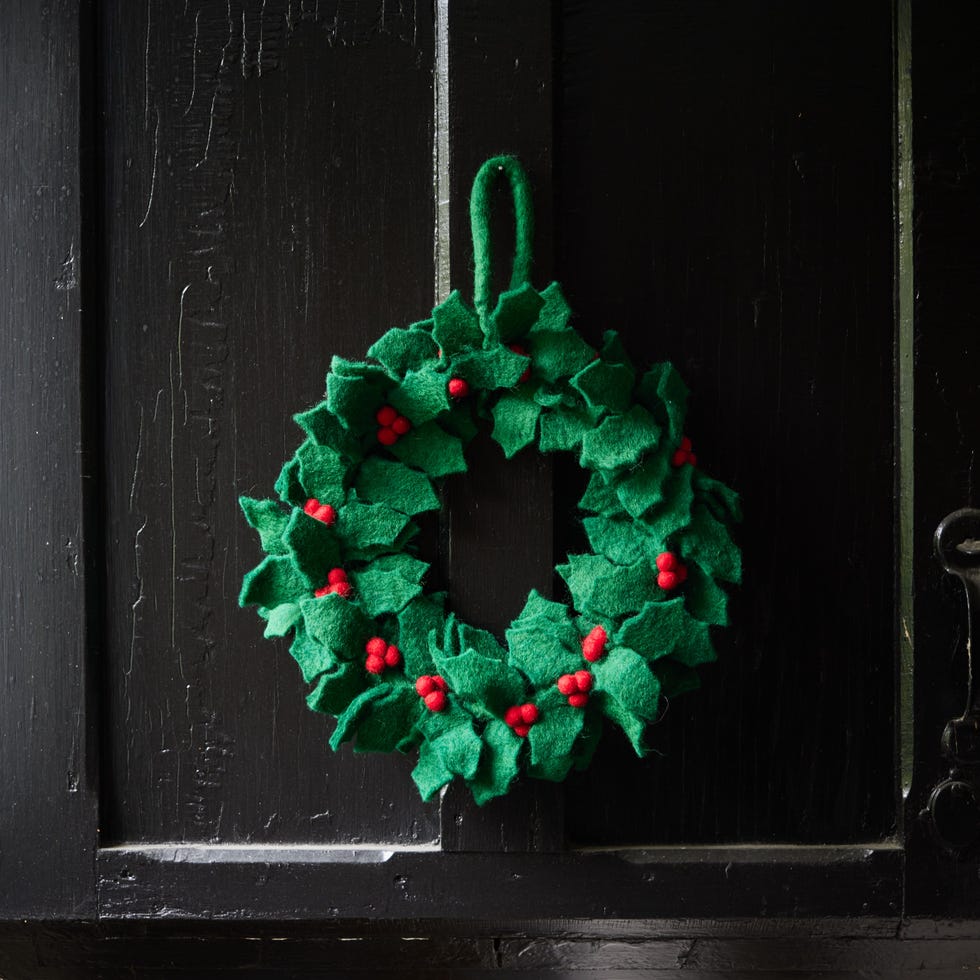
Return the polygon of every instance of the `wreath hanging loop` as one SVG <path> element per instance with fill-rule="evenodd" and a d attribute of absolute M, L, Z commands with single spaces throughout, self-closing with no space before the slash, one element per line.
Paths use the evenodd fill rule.
<path fill-rule="evenodd" d="M 412 777 L 426 800 L 455 777 L 464 780 L 479 804 L 507 792 L 518 773 L 557 782 L 592 759 L 606 720 L 623 731 L 639 755 L 646 753 L 645 730 L 659 715 L 662 700 L 699 685 L 697 666 L 716 658 L 709 629 L 727 624 L 727 584 L 741 580 L 740 554 L 728 531 L 740 515 L 737 495 L 701 470 L 683 425 L 688 390 L 670 364 L 657 364 L 640 374 L 613 330 L 594 348 L 571 326 L 569 309 L 556 282 L 539 292 L 530 285 L 533 217 L 528 179 L 515 157 L 489 159 L 476 174 L 470 204 L 474 254 L 474 307 L 455 291 L 424 320 L 385 332 L 371 347 L 364 362 L 333 357 L 322 402 L 294 417 L 306 437 L 276 480 L 277 500 L 240 499 L 247 520 L 258 531 L 266 557 L 244 579 L 240 602 L 257 606 L 269 637 L 291 637 L 290 651 L 310 686 L 308 705 L 337 718 L 330 745 L 353 739 L 355 751 L 419 752 Z M 446 476 L 467 470 L 465 450 L 481 423 L 492 423 L 492 437 L 509 457 L 532 446 L 540 452 L 572 452 L 589 479 L 579 506 L 591 552 L 570 555 L 556 570 L 568 586 L 568 598 L 557 602 L 533 591 L 502 639 L 459 620 L 442 593 L 427 594 L 422 587 L 429 565 L 415 553 L 416 515 L 440 509 L 439 487 Z M 501 175 L 507 176 L 514 204 L 515 244 L 509 289 L 492 301 L 489 186 Z"/>

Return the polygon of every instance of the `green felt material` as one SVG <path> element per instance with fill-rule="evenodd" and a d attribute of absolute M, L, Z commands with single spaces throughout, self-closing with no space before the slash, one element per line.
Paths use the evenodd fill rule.
<path fill-rule="evenodd" d="M 375 560 L 364 570 L 350 572 L 350 578 L 361 606 L 369 617 L 375 617 L 387 613 L 398 613 L 408 602 L 421 593 L 421 580 L 428 568 L 428 564 L 408 555 L 400 554 L 383 556 Z"/>
<path fill-rule="evenodd" d="M 701 685 L 700 675 L 696 669 L 676 662 L 671 659 L 658 660 L 653 669 L 657 675 L 661 685 L 661 692 L 663 697 L 669 699 L 687 692 L 698 690 Z"/>
<path fill-rule="evenodd" d="M 501 294 L 491 318 L 496 340 L 505 345 L 523 338 L 535 323 L 544 304 L 544 298 L 526 282 L 515 289 L 509 290 Z"/>
<path fill-rule="evenodd" d="M 299 480 L 307 496 L 338 508 L 345 500 L 345 481 L 348 469 L 348 465 L 339 453 L 330 448 L 306 441 L 297 452 L 296 457 L 299 462 Z"/>
<path fill-rule="evenodd" d="M 385 401 L 385 393 L 383 388 L 369 380 L 358 377 L 348 377 L 331 372 L 327 377 L 327 404 L 330 410 L 342 423 L 348 429 L 356 433 L 366 433 L 377 428 L 375 414 Z"/>
<path fill-rule="evenodd" d="M 358 752 L 377 751 L 381 752 L 406 751 L 417 739 L 414 730 L 416 723 L 425 709 L 415 691 L 405 683 L 381 684 L 388 689 L 384 696 L 371 701 L 368 709 L 362 713 L 357 723 L 354 750 Z"/>
<path fill-rule="evenodd" d="M 340 509 L 336 525 L 336 535 L 342 539 L 347 547 L 363 551 L 379 545 L 391 546 L 410 519 L 407 515 L 390 507 L 383 503 L 366 504 L 352 501 Z M 322 526 L 322 522 L 314 521 Z"/>
<path fill-rule="evenodd" d="M 433 310 L 433 338 L 444 357 L 452 357 L 467 349 L 482 348 L 484 337 L 477 315 L 467 306 L 458 290 L 454 290 L 444 302 Z"/>
<path fill-rule="evenodd" d="M 727 523 L 736 523 L 742 521 L 742 510 L 739 495 L 735 492 L 720 482 L 705 475 L 698 469 L 692 476 L 694 493 L 698 499 L 704 501 L 715 517 Z"/>
<path fill-rule="evenodd" d="M 449 414 L 440 419 L 440 424 L 446 431 L 460 439 L 464 447 L 468 445 L 478 432 L 478 427 L 472 413 L 472 400 L 464 399 L 462 404 Z"/>
<path fill-rule="evenodd" d="M 317 671 L 313 676 L 317 677 L 315 687 L 307 696 L 307 704 L 313 710 L 333 715 L 343 714 L 349 704 L 365 690 L 369 682 L 368 677 L 362 663 L 335 661 L 322 671 Z M 308 666 L 313 669 L 318 663 L 314 657 L 309 660 L 303 659 L 292 650 L 294 656 L 300 664 L 306 679 Z"/>
<path fill-rule="evenodd" d="M 322 522 L 311 517 L 301 510 L 295 509 L 286 529 L 283 539 L 296 566 L 314 587 L 318 588 L 325 583 L 328 572 L 340 563 L 340 545 L 332 529 Z"/>
<path fill-rule="evenodd" d="M 447 390 L 447 375 L 430 367 L 426 367 L 418 371 L 409 372 L 401 385 L 389 392 L 388 401 L 396 410 L 411 420 L 412 424 L 417 427 L 435 418 L 449 409 L 450 400 Z"/>
<path fill-rule="evenodd" d="M 340 422 L 332 413 L 326 399 L 309 410 L 295 415 L 292 418 L 315 443 L 329 446 L 350 456 L 356 455 L 356 445 Z"/>
<path fill-rule="evenodd" d="M 570 707 L 565 697 L 555 688 L 550 688 L 537 701 L 541 714 L 538 722 L 531 726 L 528 738 L 530 749 L 529 773 L 534 777 L 556 782 L 564 779 L 573 763 L 572 748 L 583 727 L 585 711 Z"/>
<path fill-rule="evenodd" d="M 419 748 L 419 759 L 412 772 L 412 777 L 420 793 L 422 799 L 427 802 L 453 778 L 453 774 L 445 765 L 440 754 L 431 742 L 423 741 Z"/>
<path fill-rule="evenodd" d="M 491 390 L 499 388 L 510 388 L 516 385 L 530 362 L 529 358 L 514 352 L 503 346 L 495 346 L 487 350 L 474 350 L 465 352 L 453 359 L 450 372 L 453 377 L 461 377 L 476 389 Z"/>
<path fill-rule="evenodd" d="M 375 631 L 373 625 L 355 603 L 331 592 L 323 596 L 305 598 L 300 602 L 306 631 L 313 639 L 342 659 L 363 662 L 365 642 Z"/>
<path fill-rule="evenodd" d="M 456 656 L 436 656 L 435 661 L 437 670 L 447 681 L 451 690 L 464 702 L 477 717 L 502 716 L 509 706 L 525 701 L 525 684 L 518 671 L 497 659 L 486 658 L 472 650 L 467 650 Z"/>
<path fill-rule="evenodd" d="M 635 378 L 633 368 L 625 364 L 611 364 L 599 359 L 591 362 L 574 376 L 569 383 L 580 393 L 591 408 L 602 411 L 625 412 L 629 410 Z"/>
<path fill-rule="evenodd" d="M 466 465 L 460 439 L 444 430 L 435 421 L 430 421 L 418 427 L 414 428 L 391 447 L 391 451 L 401 460 L 421 470 L 430 477 L 437 478 L 465 471 Z"/>
<path fill-rule="evenodd" d="M 315 681 L 324 672 L 339 670 L 340 662 L 334 654 L 311 635 L 300 623 L 296 629 L 293 640 L 289 648 L 289 652 L 300 668 L 304 681 L 308 683 Z M 342 710 L 355 694 L 360 692 L 358 687 L 344 702 L 338 710 Z"/>
<path fill-rule="evenodd" d="M 510 458 L 534 441 L 537 420 L 542 408 L 533 400 L 533 395 L 523 388 L 501 395 L 492 410 L 494 424 L 492 437 L 502 448 L 506 457 Z"/>
<path fill-rule="evenodd" d="M 363 461 L 359 469 L 354 484 L 354 489 L 361 500 L 371 503 L 385 504 L 394 509 L 410 516 L 430 510 L 437 510 L 441 505 L 430 481 L 424 474 L 401 463 L 388 460 L 372 455 Z"/>
<path fill-rule="evenodd" d="M 581 464 L 588 468 L 613 470 L 635 464 L 644 453 L 656 447 L 660 437 L 660 428 L 650 413 L 640 406 L 634 406 L 626 414 L 609 416 L 595 429 L 586 434 L 582 443 Z"/>
<path fill-rule="evenodd" d="M 572 757 L 574 768 L 580 771 L 588 768 L 599 744 L 603 733 L 602 717 L 598 708 L 584 713 L 582 729 L 573 748 Z M 601 700 L 604 696 L 600 693 L 596 696 Z"/>
<path fill-rule="evenodd" d="M 661 591 L 656 584 L 656 576 L 649 563 L 645 560 L 629 565 L 615 565 L 602 556 L 590 555 L 570 555 L 567 564 L 558 566 L 557 570 L 568 584 L 576 608 L 586 613 L 619 617 L 639 610 L 647 599 Z"/>
<path fill-rule="evenodd" d="M 632 362 L 617 331 L 613 330 L 606 330 L 603 335 L 603 342 L 599 352 L 603 361 L 612 364 L 624 365 L 632 369 Z"/>
<path fill-rule="evenodd" d="M 650 662 L 671 654 L 677 659 L 689 665 L 713 659 L 713 651 L 710 644 L 708 625 L 688 614 L 683 595 L 663 601 L 653 601 L 646 603 L 636 615 L 624 621 L 613 639 L 615 644 L 633 649 Z"/>
<path fill-rule="evenodd" d="M 725 525 L 718 521 L 705 506 L 697 505 L 691 509 L 690 525 L 679 536 L 679 550 L 684 560 L 693 560 L 705 571 L 722 580 L 737 583 L 741 581 L 741 553 L 735 546 Z"/>
<path fill-rule="evenodd" d="M 661 466 L 666 474 L 663 486 L 663 497 L 644 518 L 650 535 L 648 541 L 658 543 L 666 541 L 689 524 L 691 508 L 694 497 L 692 485 L 692 475 L 695 471 L 691 466 L 685 465 L 677 468 L 668 467 L 665 455 L 650 458 L 644 464 L 656 469 Z M 642 497 L 636 496 L 637 506 L 642 506 Z M 653 553 L 650 557 L 655 558 L 657 553 Z"/>
<path fill-rule="evenodd" d="M 563 393 L 552 386 L 543 384 L 534 388 L 533 395 L 535 402 L 545 408 L 552 408 L 565 405 L 566 399 Z"/>
<path fill-rule="evenodd" d="M 261 546 L 267 554 L 284 554 L 289 550 L 282 539 L 291 515 L 277 501 L 267 500 L 258 500 L 241 495 L 239 503 L 249 525 L 259 532 Z"/>
<path fill-rule="evenodd" d="M 441 631 L 445 617 L 442 600 L 444 593 L 433 596 L 421 596 L 408 603 L 398 614 L 399 631 L 397 644 L 404 660 L 406 677 L 416 677 L 437 673 L 429 648 L 428 639 L 430 632 Z"/>
<path fill-rule="evenodd" d="M 658 420 L 667 427 L 667 437 L 672 444 L 678 443 L 683 435 L 683 425 L 686 412 L 688 389 L 671 363 L 664 362 L 653 366 L 646 372 L 637 387 L 637 396 L 640 401 L 658 415 Z"/>
<path fill-rule="evenodd" d="M 545 598 L 532 588 L 521 612 L 511 625 L 509 629 L 542 632 L 555 638 L 571 649 L 577 650 L 579 646 L 579 632 L 569 615 L 569 610 L 566 605 Z"/>
<path fill-rule="evenodd" d="M 299 477 L 300 462 L 298 458 L 293 458 L 283 466 L 274 486 L 282 501 L 292 505 L 301 507 L 305 504 L 307 496 L 300 482 Z"/>
<path fill-rule="evenodd" d="M 270 611 L 266 628 L 263 634 L 265 638 L 281 637 L 286 635 L 302 617 L 301 607 L 298 603 L 287 602 L 279 605 Z"/>
<path fill-rule="evenodd" d="M 571 315 L 571 310 L 558 283 L 552 281 L 540 294 L 543 304 L 532 332 L 558 332 L 566 329 Z"/>
<path fill-rule="evenodd" d="M 506 652 L 490 632 L 457 621 L 456 627 L 459 638 L 459 645 L 462 650 L 470 649 L 488 659 L 506 661 Z"/>
<path fill-rule="evenodd" d="M 658 679 L 643 658 L 634 651 L 626 648 L 615 648 L 591 667 L 595 681 L 595 690 L 607 693 L 632 714 L 641 719 L 650 720 L 656 717 L 660 691 Z"/>
<path fill-rule="evenodd" d="M 601 711 L 603 715 L 611 721 L 623 731 L 633 748 L 637 756 L 644 757 L 649 750 L 644 741 L 647 724 L 646 720 L 637 716 L 626 708 L 614 696 L 602 691 L 597 691 L 589 698 Z"/>
<path fill-rule="evenodd" d="M 245 576 L 239 600 L 241 605 L 253 604 L 271 609 L 287 601 L 298 601 L 312 592 L 311 582 L 300 571 L 288 556 L 272 554 L 265 557 L 260 564 Z"/>
<path fill-rule="evenodd" d="M 475 732 L 470 715 L 457 705 L 453 705 L 452 709 L 437 713 L 424 711 L 419 724 L 427 741 L 438 753 L 442 763 L 449 772 L 470 780 L 477 770 L 483 742 Z"/>
<path fill-rule="evenodd" d="M 622 507 L 613 487 L 605 481 L 599 473 L 593 473 L 588 482 L 585 492 L 577 505 L 583 510 L 595 513 L 605 513 L 611 515 L 622 512 Z"/>
<path fill-rule="evenodd" d="M 557 637 L 541 629 L 513 627 L 505 631 L 511 659 L 535 686 L 543 686 L 553 682 L 564 673 L 571 673 L 585 666 L 580 649 L 576 650 L 566 645 Z"/>
<path fill-rule="evenodd" d="M 625 511 L 637 519 L 644 517 L 653 508 L 664 500 L 665 481 L 669 476 L 671 467 L 669 457 L 664 453 L 656 453 L 645 458 L 642 465 L 619 478 L 615 485 L 615 491 L 620 503 Z"/>
<path fill-rule="evenodd" d="M 627 517 L 608 517 L 602 513 L 593 517 L 585 518 L 583 524 L 593 551 L 618 564 L 630 564 L 649 556 L 644 538 L 636 532 L 633 522 Z M 660 548 L 657 553 L 664 550 Z"/>
<path fill-rule="evenodd" d="M 586 411 L 560 407 L 552 411 L 544 411 L 540 417 L 540 432 L 539 449 L 545 453 L 559 451 L 575 451 L 579 449 L 584 435 L 594 427 L 594 422 Z"/>
<path fill-rule="evenodd" d="M 490 800 L 507 792 L 518 771 L 518 760 L 522 742 L 503 721 L 495 719 L 487 723 L 482 734 L 483 746 L 478 768 L 469 785 L 476 803 L 481 806 Z"/>
<path fill-rule="evenodd" d="M 391 328 L 368 349 L 367 355 L 380 361 L 391 378 L 398 380 L 409 372 L 419 370 L 426 361 L 437 358 L 438 345 L 428 331 L 416 328 Z"/>
<path fill-rule="evenodd" d="M 708 624 L 722 626 L 728 625 L 727 604 L 728 600 L 727 593 L 708 575 L 696 565 L 689 565 L 688 570 L 688 580 L 685 587 L 687 607 L 692 616 Z"/>
<path fill-rule="evenodd" d="M 353 737 L 359 725 L 372 709 L 375 703 L 380 702 L 390 694 L 390 687 L 385 684 L 380 684 L 364 690 L 353 699 L 337 719 L 337 724 L 330 738 L 329 743 L 332 749 L 336 751 L 343 742 Z"/>
<path fill-rule="evenodd" d="M 527 339 L 527 348 L 531 356 L 533 375 L 546 381 L 555 382 L 562 378 L 568 378 L 577 373 L 594 358 L 595 352 L 577 333 L 571 330 L 561 331 L 535 331 Z"/>

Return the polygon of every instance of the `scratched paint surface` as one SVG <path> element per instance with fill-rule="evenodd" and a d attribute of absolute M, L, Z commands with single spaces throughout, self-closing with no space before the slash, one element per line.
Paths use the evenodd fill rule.
<path fill-rule="evenodd" d="M 106 428 L 109 532 L 106 757 L 108 801 L 105 840 L 347 841 L 429 842 L 438 832 L 435 808 L 420 803 L 408 777 L 411 760 L 334 754 L 325 745 L 330 726 L 302 706 L 303 684 L 284 647 L 263 640 L 253 613 L 236 608 L 241 576 L 259 558 L 259 548 L 236 508 L 238 494 L 270 495 L 279 468 L 300 438 L 289 416 L 320 398 L 330 355 L 358 356 L 387 326 L 412 320 L 433 305 L 431 11 L 413 2 L 343 6 L 310 2 L 188 2 L 182 5 L 151 0 L 145 4 L 110 4 L 104 16 L 106 76 Z"/>

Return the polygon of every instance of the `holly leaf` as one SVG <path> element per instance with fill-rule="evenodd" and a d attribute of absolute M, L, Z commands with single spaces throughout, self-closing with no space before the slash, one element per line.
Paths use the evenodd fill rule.
<path fill-rule="evenodd" d="M 484 657 L 469 648 L 456 656 L 438 655 L 435 659 L 436 669 L 446 680 L 451 690 L 479 717 L 502 716 L 509 706 L 524 702 L 526 695 L 525 684 L 519 673 L 499 660 Z"/>
<path fill-rule="evenodd" d="M 319 597 L 304 598 L 300 604 L 306 628 L 311 637 L 344 660 L 362 660 L 366 643 L 374 631 L 373 626 L 354 602 L 335 593 L 329 593 Z"/>
<path fill-rule="evenodd" d="M 396 510 L 383 503 L 365 504 L 353 500 L 340 509 L 336 525 L 336 533 L 342 540 L 346 548 L 362 551 L 381 546 L 389 549 L 410 520 L 406 514 Z"/>
<path fill-rule="evenodd" d="M 390 377 L 397 380 L 410 371 L 417 371 L 426 362 L 437 357 L 438 346 L 428 331 L 414 325 L 409 328 L 392 328 L 380 337 L 368 350 L 368 356 L 377 359 L 385 368 Z"/>
<path fill-rule="evenodd" d="M 259 532 L 261 546 L 264 551 L 271 554 L 284 554 L 289 550 L 282 540 L 290 515 L 280 504 L 272 500 L 258 500 L 242 495 L 238 501 L 249 525 Z"/>
<path fill-rule="evenodd" d="M 727 528 L 711 514 L 707 507 L 696 504 L 691 511 L 690 524 L 678 537 L 678 547 L 683 558 L 695 562 L 710 575 L 726 581 L 737 583 L 741 581 L 741 555 L 731 538 Z"/>
<path fill-rule="evenodd" d="M 425 474 L 402 463 L 371 456 L 364 460 L 359 469 L 354 484 L 354 489 L 361 500 L 373 503 L 381 503 L 410 516 L 426 511 L 439 509 L 440 503 L 430 481 Z"/>
<path fill-rule="evenodd" d="M 542 408 L 534 401 L 533 394 L 524 387 L 503 394 L 492 408 L 494 423 L 492 437 L 503 449 L 505 457 L 509 458 L 534 441 L 537 421 Z"/>
<path fill-rule="evenodd" d="M 405 554 L 384 555 L 374 560 L 363 570 L 349 573 L 357 598 L 368 617 L 374 618 L 386 613 L 399 613 L 407 603 L 421 593 L 421 580 L 428 568 L 428 564 Z"/>
<path fill-rule="evenodd" d="M 621 647 L 610 650 L 607 655 L 594 663 L 592 669 L 596 691 L 604 692 L 632 715 L 647 722 L 656 716 L 660 692 L 659 681 L 644 659 L 634 651 Z"/>
<path fill-rule="evenodd" d="M 484 337 L 476 314 L 467 306 L 458 290 L 454 290 L 445 301 L 433 309 L 433 336 L 444 357 L 452 357 L 467 349 L 482 347 Z"/>
<path fill-rule="evenodd" d="M 321 586 L 325 581 L 329 571 L 340 564 L 340 549 L 336 536 L 326 524 L 308 515 L 301 510 L 295 508 L 286 529 L 283 539 L 296 566 L 316 588 Z"/>
<path fill-rule="evenodd" d="M 658 445 L 661 430 L 651 414 L 638 404 L 625 413 L 607 416 L 598 428 L 593 429 L 584 436 L 582 441 L 581 466 L 592 469 L 616 470 L 636 464 L 644 454 Z"/>
<path fill-rule="evenodd" d="M 313 590 L 308 578 L 304 576 L 288 556 L 278 555 L 269 555 L 255 568 L 245 575 L 239 599 L 240 606 L 244 606 L 253 604 L 272 609 L 285 602 L 296 601 L 308 595 Z"/>
<path fill-rule="evenodd" d="M 369 683 L 363 664 L 351 662 L 333 662 L 317 675 L 316 687 L 306 696 L 307 706 L 312 710 L 332 715 L 342 714 L 350 703 L 366 689 Z"/>
<path fill-rule="evenodd" d="M 419 426 L 400 438 L 391 448 L 391 452 L 404 462 L 421 470 L 433 479 L 465 471 L 466 465 L 460 439 L 444 430 L 433 420 Z"/>
<path fill-rule="evenodd" d="M 529 773 L 534 777 L 557 782 L 564 779 L 572 765 L 573 759 L 572 751 L 575 742 L 582 730 L 585 712 L 581 709 L 569 706 L 565 697 L 555 687 L 542 694 L 537 703 L 540 713 L 538 721 L 531 726 L 528 736 L 530 747 L 530 758 Z"/>
<path fill-rule="evenodd" d="M 638 611 L 649 598 L 657 592 L 656 578 L 649 563 L 644 560 L 628 565 L 616 565 L 603 556 L 591 554 L 587 555 L 570 555 L 567 564 L 558 566 L 556 570 L 567 582 L 576 608 L 584 613 L 618 619 L 627 614 Z"/>
<path fill-rule="evenodd" d="M 501 293 L 496 307 L 490 318 L 495 330 L 496 335 L 503 344 L 508 344 L 524 336 L 536 322 L 545 301 L 527 282 L 517 288 Z"/>
<path fill-rule="evenodd" d="M 518 772 L 518 760 L 522 740 L 515 735 L 509 726 L 499 719 L 494 719 L 487 724 L 483 732 L 483 747 L 477 771 L 468 785 L 478 806 L 482 806 L 491 799 L 506 794 Z"/>
<path fill-rule="evenodd" d="M 344 483 L 348 465 L 341 455 L 332 448 L 318 445 L 307 440 L 295 454 L 299 464 L 299 481 L 308 497 L 315 498 L 321 503 L 327 503 L 338 508 L 344 502 L 346 495 Z"/>

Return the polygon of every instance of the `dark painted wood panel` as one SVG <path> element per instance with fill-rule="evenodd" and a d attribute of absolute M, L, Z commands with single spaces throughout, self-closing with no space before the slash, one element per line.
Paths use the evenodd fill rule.
<path fill-rule="evenodd" d="M 94 271 L 82 210 L 91 204 L 83 192 L 83 149 L 90 141 L 82 72 L 87 13 L 71 0 L 42 4 L 15 1 L 0 5 L 0 74 L 4 95 L 0 108 L 0 413 L 0 479 L 4 504 L 0 518 L 0 681 L 2 688 L 0 751 L 0 919 L 84 917 L 94 912 L 97 772 L 91 739 L 92 719 L 86 652 L 90 623 L 84 610 L 93 582 L 100 541 L 83 489 L 96 464 L 90 452 L 84 348 L 88 344 Z"/>
<path fill-rule="evenodd" d="M 890 3 L 805 5 L 768 2 L 677 4 L 563 2 L 557 168 L 559 273 L 587 336 L 618 328 L 639 363 L 672 359 L 692 389 L 688 429 L 702 466 L 743 493 L 745 581 L 733 604 L 733 629 L 718 636 L 720 661 L 704 671 L 702 692 L 676 699 L 652 734 L 653 757 L 638 764 L 622 739 L 607 738 L 591 770 L 569 785 L 565 818 L 572 838 L 592 842 L 767 840 L 825 842 L 883 838 L 895 828 L 893 415 L 892 14 Z M 577 534 L 567 534 L 564 547 L 578 546 Z"/>
<path fill-rule="evenodd" d="M 438 833 L 436 806 L 420 804 L 407 758 L 334 755 L 326 745 L 331 723 L 304 708 L 304 685 L 284 645 L 265 641 L 254 611 L 236 608 L 241 577 L 262 555 L 238 510 L 237 495 L 272 496 L 276 475 L 303 435 L 289 417 L 321 399 L 330 356 L 359 357 L 386 328 L 418 319 L 433 306 L 432 11 L 423 3 L 158 2 L 104 4 L 107 319 L 106 401 L 109 643 L 106 668 L 106 835 L 116 841 L 431 841 Z"/>

